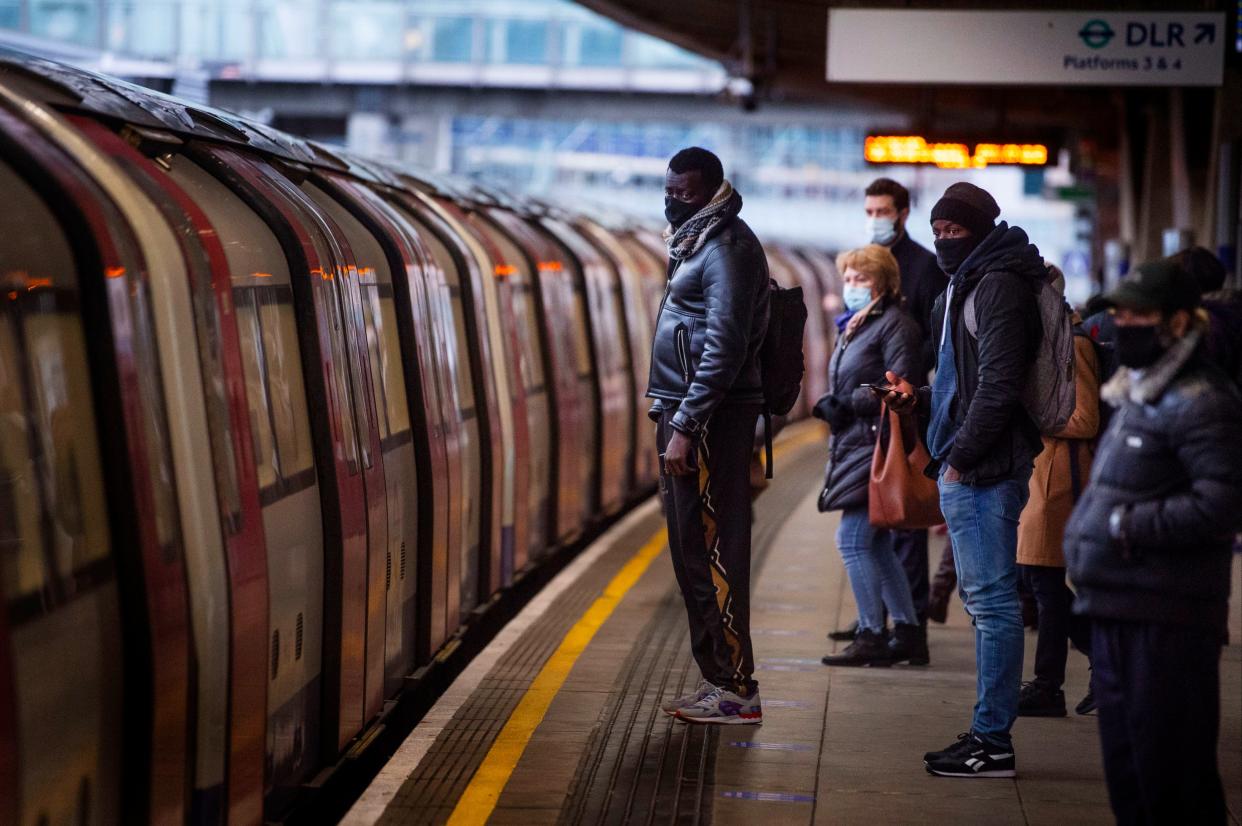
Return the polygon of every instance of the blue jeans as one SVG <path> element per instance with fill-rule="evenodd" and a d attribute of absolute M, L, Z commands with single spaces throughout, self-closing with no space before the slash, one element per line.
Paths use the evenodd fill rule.
<path fill-rule="evenodd" d="M 837 542 L 858 608 L 860 628 L 880 633 L 884 626 L 883 610 L 885 606 L 897 623 L 918 624 L 908 581 L 894 551 L 891 531 L 874 529 L 869 521 L 867 505 L 860 506 L 843 510 L 837 536 Z"/>
<path fill-rule="evenodd" d="M 945 482 L 942 471 L 939 483 L 941 507 L 950 533 L 963 603 L 975 626 L 977 697 L 971 731 L 994 747 L 1010 747 L 1010 730 L 1016 717 L 1024 654 L 1024 632 L 1018 593 L 1018 569 L 1016 560 L 1017 532 L 1020 515 L 1028 499 L 1031 467 L 1011 479 L 987 486 Z"/>

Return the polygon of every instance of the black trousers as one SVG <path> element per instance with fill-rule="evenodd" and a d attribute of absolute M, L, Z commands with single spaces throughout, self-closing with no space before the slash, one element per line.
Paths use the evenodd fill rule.
<path fill-rule="evenodd" d="M 749 405 L 717 408 L 698 440 L 698 475 L 666 475 L 661 457 L 660 487 L 667 521 L 672 564 L 687 610 L 692 652 L 705 680 L 748 695 L 755 687 L 753 653 L 749 629 L 751 540 L 751 518 L 749 468 L 758 406 Z M 662 458 L 673 430 L 669 424 L 673 410 L 663 412 L 658 423 L 657 446 Z"/>
<path fill-rule="evenodd" d="M 1064 683 L 1069 641 L 1090 659 L 1091 653 L 1091 633 L 1089 620 L 1072 613 L 1074 595 L 1066 583 L 1066 571 L 1065 567 L 1019 565 L 1023 585 L 1035 598 L 1038 610 L 1038 632 L 1034 668 L 1035 680 L 1052 689 L 1060 689 Z"/>
<path fill-rule="evenodd" d="M 1222 638 L 1219 632 L 1209 629 L 1096 619 L 1093 624 L 1093 685 L 1099 711 L 1099 726 L 1105 771 L 1112 808 L 1118 824 L 1125 826 L 1162 826 L 1166 824 L 1225 824 L 1226 806 L 1217 761 L 1220 703 L 1219 666 Z"/>
<path fill-rule="evenodd" d="M 907 576 L 917 617 L 920 623 L 926 622 L 929 591 L 928 530 L 892 530 L 893 548 Z"/>

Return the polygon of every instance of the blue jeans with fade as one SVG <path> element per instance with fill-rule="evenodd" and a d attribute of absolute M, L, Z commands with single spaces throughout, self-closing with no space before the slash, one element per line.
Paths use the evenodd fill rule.
<path fill-rule="evenodd" d="M 869 523 L 868 507 L 864 505 L 843 510 L 837 534 L 837 542 L 859 612 L 859 627 L 878 633 L 882 631 L 885 622 L 883 612 L 885 606 L 896 622 L 906 624 L 918 624 L 907 577 L 894 551 L 891 531 L 875 528 Z"/>
<path fill-rule="evenodd" d="M 942 471 L 939 481 L 941 507 L 951 538 L 962 601 L 975 627 L 977 694 L 971 731 L 993 747 L 1009 748 L 1011 744 L 1010 731 L 1016 717 L 1023 664 L 1024 632 L 1018 592 L 1019 573 L 1016 558 L 1018 521 L 1029 495 L 1030 466 L 1011 479 L 990 485 L 971 485 L 960 482 L 946 483 Z"/>

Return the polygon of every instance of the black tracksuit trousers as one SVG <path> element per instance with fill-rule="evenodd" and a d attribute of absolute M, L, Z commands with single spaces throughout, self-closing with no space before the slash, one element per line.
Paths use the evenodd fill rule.
<path fill-rule="evenodd" d="M 668 529 L 670 550 L 674 571 L 687 608 L 692 652 L 705 680 L 747 695 L 757 686 L 753 679 L 754 663 L 749 626 L 749 603 L 751 548 L 751 505 L 749 470 L 756 421 L 761 409 L 756 405 L 719 406 L 700 435 L 697 454 L 699 474 L 677 476 L 667 475 L 661 458 L 660 486 Z M 675 409 L 662 411 L 658 424 L 657 447 L 662 458 L 673 430 L 669 424 Z"/>

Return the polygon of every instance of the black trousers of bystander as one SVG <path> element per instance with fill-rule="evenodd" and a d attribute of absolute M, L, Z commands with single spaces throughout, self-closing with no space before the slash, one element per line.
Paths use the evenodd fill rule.
<path fill-rule="evenodd" d="M 1226 806 L 1217 761 L 1220 708 L 1219 667 L 1222 637 L 1219 631 L 1202 628 L 1094 619 L 1092 633 L 1093 685 L 1099 710 L 1099 728 L 1106 776 L 1112 808 L 1119 826 L 1161 826 L 1165 824 L 1225 824 Z"/>
<path fill-rule="evenodd" d="M 1025 587 L 1035 598 L 1038 611 L 1037 627 L 1038 631 L 1034 667 L 1035 680 L 1054 690 L 1061 688 L 1065 680 L 1066 662 L 1070 642 L 1090 659 L 1091 653 L 1091 634 L 1089 620 L 1072 613 L 1074 595 L 1066 583 L 1066 571 L 1065 567 L 1019 565 L 1020 573 Z"/>
<path fill-rule="evenodd" d="M 929 596 L 928 530 L 892 530 L 893 550 L 903 567 L 909 584 L 917 618 L 920 624 L 926 622 Z"/>

